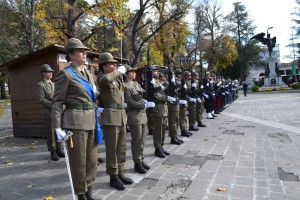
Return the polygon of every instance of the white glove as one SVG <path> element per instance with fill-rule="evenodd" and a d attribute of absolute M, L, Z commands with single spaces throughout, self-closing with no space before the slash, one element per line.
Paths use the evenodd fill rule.
<path fill-rule="evenodd" d="M 155 82 L 155 80 L 156 79 L 152 78 L 151 82 L 154 86 Z"/>
<path fill-rule="evenodd" d="M 127 108 L 127 103 L 124 103 L 124 107 Z"/>
<path fill-rule="evenodd" d="M 145 109 L 149 108 L 150 107 L 155 107 L 155 103 L 153 102 L 149 102 L 145 103 Z"/>
<path fill-rule="evenodd" d="M 202 84 L 200 88 L 203 89 L 204 87 Z"/>
<path fill-rule="evenodd" d="M 196 102 L 196 99 L 194 98 L 189 98 L 189 101 L 192 102 Z"/>
<path fill-rule="evenodd" d="M 187 85 L 185 83 L 183 87 L 186 89 L 187 89 Z"/>
<path fill-rule="evenodd" d="M 208 95 L 204 93 L 203 95 L 207 100 L 208 96 Z"/>
<path fill-rule="evenodd" d="M 208 87 L 209 86 L 209 82 L 207 82 L 206 86 Z"/>
<path fill-rule="evenodd" d="M 183 105 L 181 104 L 187 104 L 187 101 L 185 100 L 179 100 L 179 104 Z"/>
<path fill-rule="evenodd" d="M 65 135 L 66 137 L 66 132 L 64 131 L 60 128 L 55 128 L 55 130 L 57 137 L 58 141 L 60 141 L 64 140 Z"/>
<path fill-rule="evenodd" d="M 216 85 L 219 86 L 221 85 L 221 82 L 220 82 Z"/>
<path fill-rule="evenodd" d="M 190 86 L 196 88 L 197 84 L 195 83 L 194 83 Z"/>
<path fill-rule="evenodd" d="M 176 99 L 176 98 L 169 96 L 167 96 L 167 100 L 171 103 L 172 103 L 177 100 Z"/>
<path fill-rule="evenodd" d="M 201 103 L 202 102 L 201 98 L 197 98 L 198 103 Z"/>
<path fill-rule="evenodd" d="M 144 103 L 146 104 L 148 101 L 145 99 L 143 99 Z"/>
<path fill-rule="evenodd" d="M 167 87 L 161 86 L 162 91 L 164 91 L 166 88 Z"/>
<path fill-rule="evenodd" d="M 92 88 L 93 88 L 93 92 L 96 93 L 97 93 L 97 89 L 96 85 L 93 85 Z"/>
<path fill-rule="evenodd" d="M 126 73 L 126 69 L 124 65 L 120 65 L 118 68 L 118 70 L 121 74 L 125 74 Z"/>
<path fill-rule="evenodd" d="M 103 113 L 104 109 L 105 108 L 99 107 L 97 109 L 97 113 Z"/>
<path fill-rule="evenodd" d="M 213 93 L 213 96 L 215 96 L 215 93 Z"/>
<path fill-rule="evenodd" d="M 222 94 L 223 95 L 225 95 L 224 91 Z"/>
<path fill-rule="evenodd" d="M 171 82 L 175 83 L 175 77 L 173 76 L 171 80 Z"/>

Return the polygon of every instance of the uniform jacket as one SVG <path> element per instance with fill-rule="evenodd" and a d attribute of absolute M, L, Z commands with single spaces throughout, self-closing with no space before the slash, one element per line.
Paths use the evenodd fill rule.
<path fill-rule="evenodd" d="M 175 89 L 176 95 L 173 97 L 176 98 L 176 99 L 177 100 L 172 103 L 171 104 L 168 100 L 167 104 L 169 113 L 170 112 L 174 112 L 179 111 L 179 100 L 180 94 L 181 82 L 177 81 L 175 81 L 174 86 L 175 84 Z M 170 97 L 169 90 L 169 89 L 168 87 L 166 91 L 167 95 L 169 95 Z M 168 86 L 169 87 L 169 83 Z"/>
<path fill-rule="evenodd" d="M 117 126 L 125 126 L 127 123 L 127 117 L 125 109 L 123 109 L 111 108 L 110 104 L 120 104 L 124 105 L 124 92 L 121 81 L 117 78 L 121 76 L 121 74 L 118 70 L 114 70 L 116 71 L 107 74 L 103 74 L 103 75 L 97 78 L 97 83 L 99 87 L 99 89 L 101 100 L 102 105 L 104 108 L 104 110 L 101 117 L 101 121 L 102 125 Z"/>
<path fill-rule="evenodd" d="M 64 69 L 59 71 L 55 79 L 55 91 L 53 99 L 52 110 L 52 127 L 55 128 L 78 129 L 85 130 L 95 130 L 95 112 L 93 109 L 89 110 L 64 109 L 64 105 L 67 105 L 69 103 L 77 104 L 88 103 L 93 103 L 85 88 L 71 73 Z M 87 77 L 86 79 L 77 68 L 71 64 L 71 69 L 80 77 L 88 82 L 92 87 L 94 84 L 93 75 L 86 70 L 84 70 Z"/>
<path fill-rule="evenodd" d="M 37 85 L 37 94 L 40 102 L 42 103 L 43 107 L 43 118 L 51 118 L 51 111 L 53 98 L 54 92 L 54 85 L 52 81 L 50 80 L 48 81 L 44 79 L 44 80 L 39 82 Z"/>
<path fill-rule="evenodd" d="M 156 79 L 155 80 L 154 87 L 155 91 L 156 91 L 154 95 L 156 100 L 155 103 L 155 110 L 158 112 L 155 112 L 151 113 L 151 116 L 164 116 L 166 117 L 168 112 L 167 112 L 168 110 L 166 102 L 167 102 L 167 95 L 166 95 L 164 90 L 157 88 L 162 88 L 162 84 Z"/>
<path fill-rule="evenodd" d="M 125 101 L 127 104 L 126 112 L 128 118 L 127 125 L 135 125 L 146 124 L 147 122 L 147 117 L 145 109 L 145 104 L 143 98 L 143 94 L 145 91 L 139 84 L 138 82 L 134 81 L 129 81 L 131 82 L 126 82 L 126 86 L 124 90 L 124 93 Z"/>

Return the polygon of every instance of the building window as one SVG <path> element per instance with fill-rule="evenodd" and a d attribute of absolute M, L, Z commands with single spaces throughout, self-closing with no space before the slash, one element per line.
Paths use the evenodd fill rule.
<path fill-rule="evenodd" d="M 286 70 L 286 75 L 291 75 L 291 70 Z"/>
<path fill-rule="evenodd" d="M 284 75 L 284 70 L 279 70 L 280 75 Z"/>

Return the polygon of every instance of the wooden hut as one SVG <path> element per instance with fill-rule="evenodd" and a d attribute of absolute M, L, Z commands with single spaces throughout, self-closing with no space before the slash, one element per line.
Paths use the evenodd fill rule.
<path fill-rule="evenodd" d="M 42 80 L 42 76 L 40 72 L 40 65 L 47 63 L 54 69 L 53 79 L 58 71 L 69 65 L 65 58 L 66 56 L 64 46 L 54 44 L 49 46 L 0 65 L 0 71 L 8 71 L 10 77 L 11 99 L 11 105 L 13 128 L 13 133 L 15 137 L 38 137 L 45 138 L 44 123 L 42 117 L 42 106 L 38 99 L 36 92 L 37 83 Z M 91 52 L 87 52 L 87 66 L 92 74 L 97 74 L 95 70 L 99 70 L 97 61 L 100 53 Z M 129 60 L 122 59 L 123 63 Z M 121 58 L 114 57 L 117 61 Z"/>

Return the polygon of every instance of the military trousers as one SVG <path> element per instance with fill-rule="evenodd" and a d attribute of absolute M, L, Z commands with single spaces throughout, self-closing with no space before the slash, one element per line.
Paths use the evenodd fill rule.
<path fill-rule="evenodd" d="M 138 125 L 129 125 L 131 136 L 132 137 L 131 142 L 131 147 L 132 155 L 134 163 L 136 163 L 143 162 L 144 156 L 143 154 L 145 141 L 146 131 L 147 125 L 145 124 L 142 124 Z"/>
<path fill-rule="evenodd" d="M 204 101 L 206 100 L 202 99 L 201 103 L 197 103 L 196 106 L 196 120 L 199 124 L 202 120 L 202 117 L 204 109 Z"/>
<path fill-rule="evenodd" d="M 153 141 L 155 149 L 161 149 L 163 144 L 164 144 L 165 137 L 166 123 L 167 117 L 160 116 L 156 116 L 152 118 L 153 122 Z"/>
<path fill-rule="evenodd" d="M 83 194 L 87 191 L 87 187 L 91 186 L 94 181 L 95 181 L 97 168 L 98 149 L 95 140 L 95 134 L 94 130 L 78 130 L 72 129 L 73 134 L 72 138 L 73 142 L 73 147 L 70 147 L 70 140 L 67 141 L 68 145 L 68 151 L 70 166 L 72 177 L 74 189 L 76 195 Z"/>
<path fill-rule="evenodd" d="M 151 114 L 151 109 L 146 109 L 147 121 L 148 130 L 153 130 L 153 122 Z"/>
<path fill-rule="evenodd" d="M 169 131 L 169 137 L 177 137 L 178 133 L 177 134 L 178 129 L 179 117 L 179 111 L 168 111 L 168 115 Z"/>
<path fill-rule="evenodd" d="M 106 173 L 109 175 L 116 175 L 120 172 L 124 171 L 124 167 L 126 159 L 126 126 L 112 126 L 102 125 L 102 129 L 104 134 L 105 139 L 106 159 Z"/>
<path fill-rule="evenodd" d="M 181 130 L 187 130 L 187 121 L 186 117 L 187 105 L 180 105 L 179 108 L 179 125 Z"/>
<path fill-rule="evenodd" d="M 58 149 L 60 149 L 60 144 L 57 140 L 57 137 L 55 132 L 52 128 L 51 123 L 51 118 L 44 118 L 45 128 L 46 135 L 47 141 L 47 145 L 48 151 L 54 151 Z"/>
<path fill-rule="evenodd" d="M 190 102 L 188 103 L 188 107 L 189 117 L 188 115 L 189 122 L 189 126 L 193 126 L 195 125 L 196 117 L 196 103 L 194 102 Z"/>

